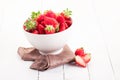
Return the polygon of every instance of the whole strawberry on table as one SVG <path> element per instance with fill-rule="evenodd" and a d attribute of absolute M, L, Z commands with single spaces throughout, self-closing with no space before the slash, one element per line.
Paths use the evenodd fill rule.
<path fill-rule="evenodd" d="M 26 20 L 26 22 L 25 22 L 23 27 L 25 31 L 35 34 L 51 34 L 60 32 L 65 30 L 71 26 L 72 24 L 72 20 L 70 16 L 71 16 L 72 11 L 68 10 L 68 7 L 67 9 L 62 11 L 63 12 L 57 13 L 56 13 L 51 10 L 47 10 L 43 13 L 39 11 L 37 12 L 32 12 L 31 17 Z"/>

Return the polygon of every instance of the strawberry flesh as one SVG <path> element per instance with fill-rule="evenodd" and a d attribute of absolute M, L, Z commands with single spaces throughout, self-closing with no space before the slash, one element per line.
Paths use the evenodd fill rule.
<path fill-rule="evenodd" d="M 86 64 L 82 58 L 83 57 L 78 56 L 75 56 L 75 60 L 76 64 L 82 67 L 86 67 Z"/>
<path fill-rule="evenodd" d="M 91 60 L 91 54 L 86 54 L 83 56 L 82 57 L 86 64 L 87 63 Z"/>

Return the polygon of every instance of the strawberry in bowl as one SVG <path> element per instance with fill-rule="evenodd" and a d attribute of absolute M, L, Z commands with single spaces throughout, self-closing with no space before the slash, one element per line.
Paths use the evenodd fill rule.
<path fill-rule="evenodd" d="M 42 53 L 48 54 L 49 53 L 53 54 L 54 53 L 59 50 L 63 48 L 66 43 L 66 41 L 67 41 L 70 34 L 70 30 L 72 23 L 71 13 L 73 13 L 70 10 L 66 9 L 59 13 L 56 13 L 51 10 L 47 10 L 43 13 L 39 12 L 41 11 L 36 12 L 32 12 L 31 17 L 26 20 L 23 26 L 24 32 L 28 40 L 31 44 L 32 45 Z"/>

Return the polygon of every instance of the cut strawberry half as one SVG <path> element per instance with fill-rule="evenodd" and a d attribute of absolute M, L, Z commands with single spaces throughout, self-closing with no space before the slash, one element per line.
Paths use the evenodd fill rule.
<path fill-rule="evenodd" d="M 87 63 L 91 60 L 91 54 L 84 54 L 86 55 L 82 56 L 82 58 L 86 64 Z"/>
<path fill-rule="evenodd" d="M 84 61 L 81 56 L 75 56 L 75 60 L 76 64 L 82 67 L 86 67 L 86 63 Z"/>

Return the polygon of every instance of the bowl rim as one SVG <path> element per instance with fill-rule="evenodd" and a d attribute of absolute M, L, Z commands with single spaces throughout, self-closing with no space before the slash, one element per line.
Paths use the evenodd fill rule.
<path fill-rule="evenodd" d="M 28 34 L 39 36 L 48 36 L 60 34 L 65 32 L 69 30 L 70 28 L 71 30 L 71 26 L 69 27 L 63 31 L 51 34 L 35 34 L 28 32 L 26 30 L 25 31 L 23 27 L 23 30 L 24 32 Z"/>

